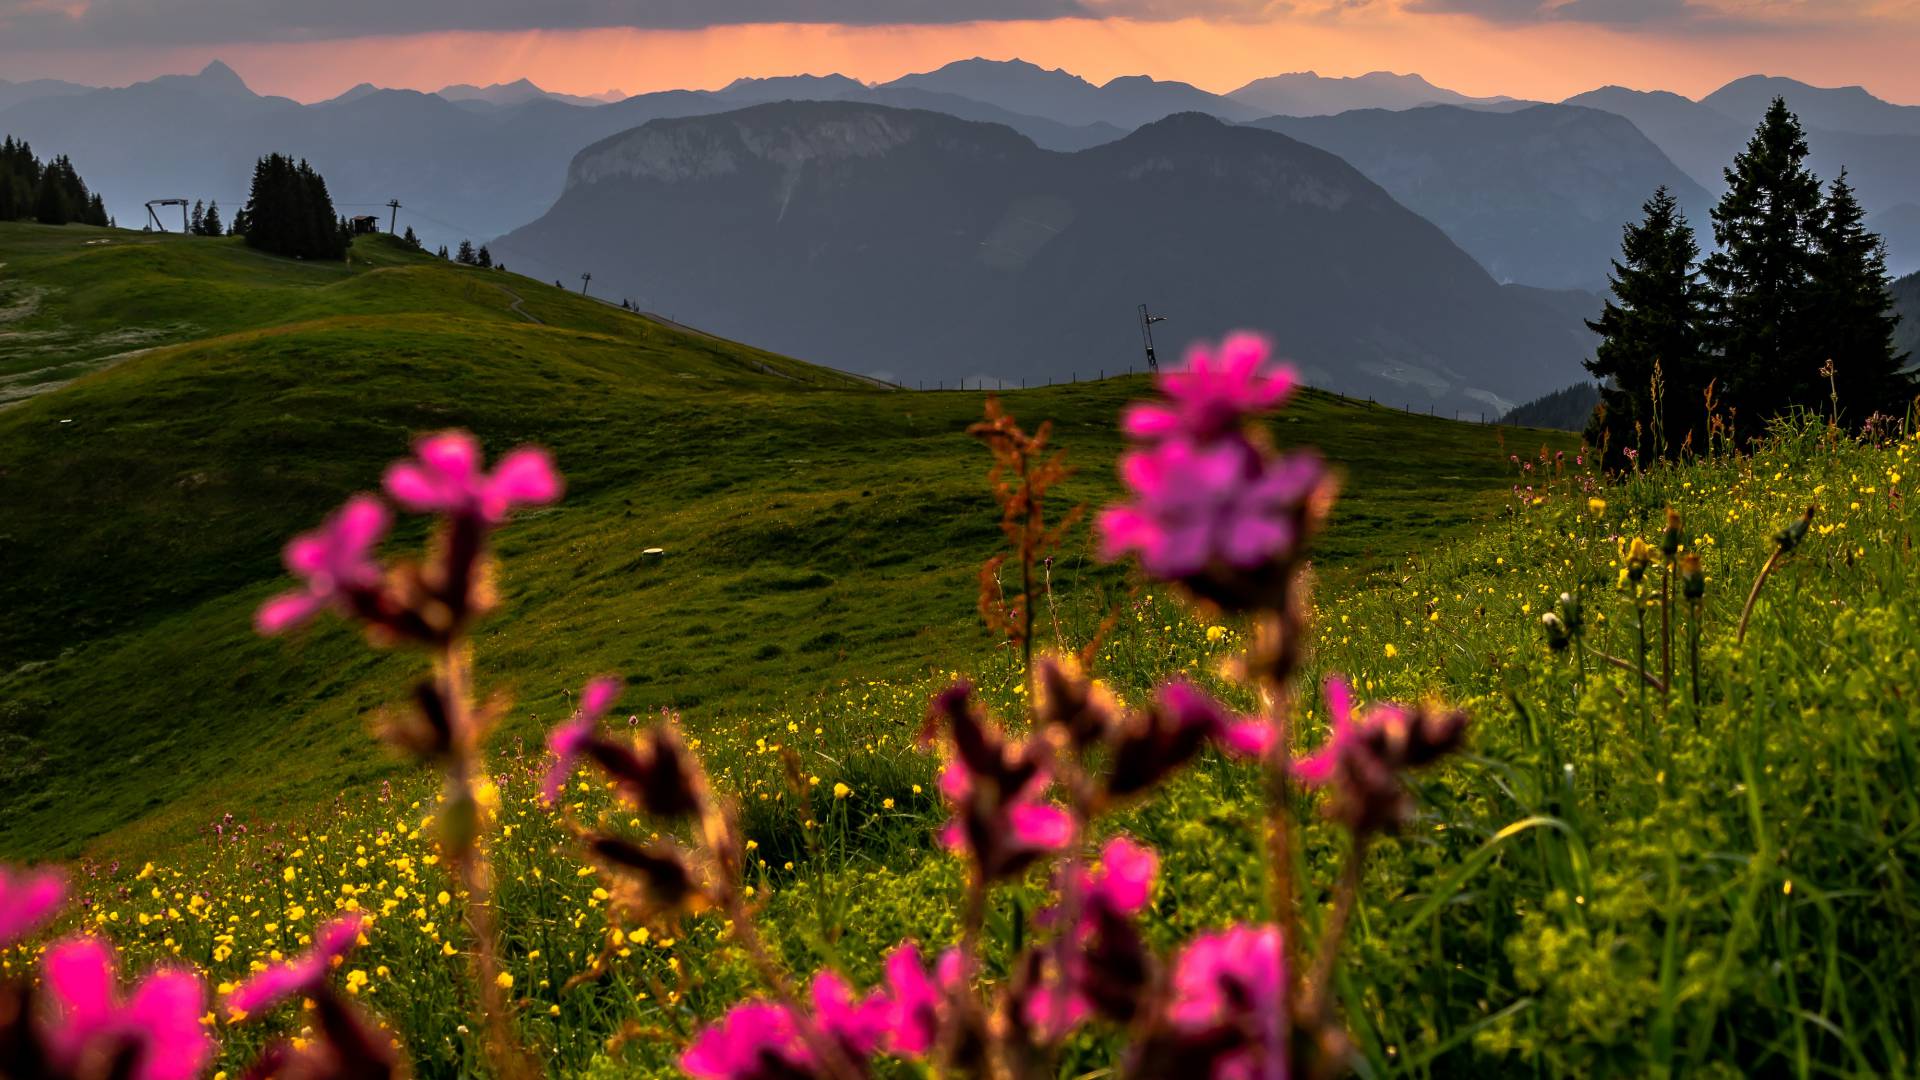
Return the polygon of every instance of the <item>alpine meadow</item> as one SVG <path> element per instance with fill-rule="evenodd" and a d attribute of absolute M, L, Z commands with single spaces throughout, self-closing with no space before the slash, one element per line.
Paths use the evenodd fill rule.
<path fill-rule="evenodd" d="M 1820 11 L 1737 0 L 1484 4 L 922 3 L 355 5 L 304 12 L 161 0 L 149 6 L 0 4 L 0 1080 L 586 1080 L 1707 1078 L 1920 1076 L 1920 416 L 1920 103 L 1920 14 L 1853 0 Z"/>

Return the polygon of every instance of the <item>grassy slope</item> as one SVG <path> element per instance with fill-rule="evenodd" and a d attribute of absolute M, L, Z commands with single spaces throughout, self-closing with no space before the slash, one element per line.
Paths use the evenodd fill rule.
<path fill-rule="evenodd" d="M 851 679 L 953 666 L 988 646 L 972 614 L 973 565 L 996 541 L 981 452 L 961 434 L 982 405 L 979 394 L 899 394 L 765 353 L 678 333 L 524 278 L 459 268 L 368 239 L 347 268 L 271 260 L 230 241 L 0 225 L 0 291 L 35 299 L 0 339 L 0 365 L 26 379 L 64 378 L 116 351 L 117 334 L 142 327 L 167 344 L 0 411 L 0 735 L 0 856 L 150 848 L 226 811 L 249 815 L 322 801 L 347 784 L 394 771 L 363 735 L 374 712 L 401 695 L 410 661 L 369 656 L 337 625 L 289 643 L 253 639 L 249 611 L 279 583 L 278 546 L 377 475 L 421 430 L 468 426 L 495 452 L 525 440 L 553 446 L 571 489 L 560 508 L 529 517 L 504 535 L 506 613 L 484 627 L 487 678 L 517 695 L 509 732 L 527 734 L 565 710 L 564 695 L 594 671 L 626 673 L 629 708 L 681 707 L 695 729 L 730 724 Z M 1346 566 L 1424 546 L 1479 513 L 1508 475 L 1493 432 L 1307 394 L 1277 431 L 1283 440 L 1315 442 L 1350 473 L 1328 560 Z M 1051 419 L 1084 470 L 1069 495 L 1092 500 L 1110 492 L 1115 415 L 1143 382 L 1115 380 L 1009 395 L 1019 416 Z M 1088 570 L 1077 554 L 1057 574 L 1070 587 Z M 667 548 L 663 566 L 642 566 L 639 549 Z M 528 322 L 502 285 L 524 298 Z"/>
<path fill-rule="evenodd" d="M 1443 695 L 1474 717 L 1469 751 L 1419 778 L 1418 816 L 1401 835 L 1376 844 L 1338 990 L 1369 1075 L 1387 1077 L 1914 1076 L 1920 975 L 1909 943 L 1920 930 L 1920 736 L 1911 689 L 1920 683 L 1920 564 L 1907 485 L 1920 469 L 1920 439 L 1890 449 L 1824 448 L 1817 433 L 1788 447 L 1606 486 L 1598 513 L 1579 475 L 1554 482 L 1548 497 L 1351 588 L 1319 588 L 1312 673 L 1346 671 L 1367 700 Z M 368 977 L 361 999 L 402 1033 L 421 1077 L 467 1076 L 475 1052 L 456 954 L 470 945 L 437 891 L 451 886 L 427 828 L 435 782 L 418 772 L 387 790 L 368 783 L 289 826 L 174 847 L 144 873 L 133 863 L 84 878 L 88 923 L 122 943 L 131 963 L 192 962 L 219 985 L 299 939 L 323 913 L 355 904 L 382 916 L 346 969 Z M 960 865 L 928 844 L 945 813 L 928 793 L 935 763 L 913 744 L 917 717 L 943 676 L 903 677 L 703 728 L 700 754 L 754 812 L 763 929 L 798 974 L 831 960 L 862 987 L 877 982 L 883 954 L 906 936 L 938 948 L 954 940 Z M 559 990 L 609 939 L 612 916 L 554 814 L 535 803 L 540 757 L 499 756 L 501 912 L 524 1036 L 558 1074 L 665 1076 L 685 1034 L 759 986 L 712 916 L 627 941 L 603 977 L 564 994 Z M 1164 860 L 1144 932 L 1162 950 L 1196 932 L 1263 916 L 1262 787 L 1255 769 L 1212 757 L 1118 825 L 1158 848 Z M 1657 537 L 1665 506 L 1678 506 L 1708 570 L 1700 680 L 1689 676 L 1683 619 L 1674 695 L 1641 694 L 1621 671 L 1546 650 L 1537 619 L 1562 589 L 1584 588 L 1591 645 L 1633 656 L 1635 597 L 1615 587 L 1619 536 Z M 1208 677 L 1246 643 L 1234 627 L 1222 637 L 1156 592 L 1135 597 L 1099 656 L 1099 674 L 1130 701 L 1174 671 Z M 1819 524 L 1761 594 L 1745 644 L 1734 640 L 1742 604 L 1776 526 L 1819 499 Z M 1344 840 L 1301 805 L 1311 918 L 1324 916 Z M 290 1008 L 260 1025 L 218 1025 L 231 1075 L 270 1033 L 298 1026 Z M 1004 717 L 1016 715 L 1018 673 L 1001 653 L 968 665 Z M 988 925 L 997 933 L 1048 901 L 1038 874 L 1000 893 Z M 570 809 L 616 829 L 648 829 L 581 775 Z M 783 745 L 820 779 L 806 815 L 778 780 Z M 1109 1063 L 1099 1038 L 1076 1038 L 1059 1075 L 1094 1076 Z M 1303 745 L 1324 738 L 1325 711 L 1309 697 L 1297 727 Z M 606 1057 L 607 1040 L 629 1023 L 639 1032 L 623 1053 Z M 1066 594 L 1072 637 L 1088 596 Z M 1005 979 L 1004 954 L 993 955 L 988 976 Z"/>

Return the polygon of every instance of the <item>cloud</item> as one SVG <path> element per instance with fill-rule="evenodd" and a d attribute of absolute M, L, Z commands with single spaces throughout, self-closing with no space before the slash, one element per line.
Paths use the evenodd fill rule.
<path fill-rule="evenodd" d="M 924 25 L 1065 17 L 1088 14 L 1084 0 L 777 0 L 483 0 L 0 0 L 0 41 L 9 47 L 150 45 L 328 40 L 452 30 L 485 31 L 610 28 L 681 30 L 726 25 L 791 22 L 860 25 Z"/>
<path fill-rule="evenodd" d="M 1763 31 L 1767 29 L 1808 29 L 1814 25 L 1856 17 L 1873 0 L 1821 0 L 1816 4 L 1802 0 L 1405 0 L 1404 12 L 1469 14 L 1498 23 L 1589 23 L 1623 28 L 1680 29 L 1687 31 Z"/>

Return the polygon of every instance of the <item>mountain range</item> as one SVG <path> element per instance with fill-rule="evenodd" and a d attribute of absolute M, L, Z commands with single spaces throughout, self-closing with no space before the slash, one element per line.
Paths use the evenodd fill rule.
<path fill-rule="evenodd" d="M 1640 216 L 1642 204 L 1658 186 L 1669 186 L 1691 212 L 1705 214 L 1708 194 L 1627 120 L 1611 113 L 1575 106 L 1539 104 L 1499 113 L 1443 104 L 1398 111 L 1365 108 L 1329 116 L 1269 118 L 1255 123 L 1338 155 L 1388 191 L 1395 199 L 1439 226 L 1498 280 L 1559 288 L 1603 289 L 1611 258 L 1619 251 L 1622 224 Z"/>
<path fill-rule="evenodd" d="M 1378 71 L 1351 77 L 1328 77 L 1309 71 L 1281 75 L 1255 80 L 1225 95 L 1231 99 L 1256 108 L 1263 114 L 1305 117 L 1337 114 L 1357 109 L 1404 110 L 1426 105 L 1501 106 L 1515 102 L 1506 96 L 1474 97 L 1436 86 L 1419 75 Z"/>
<path fill-rule="evenodd" d="M 595 289 L 717 333 L 915 385 L 957 375 L 1014 385 L 1143 367 L 1136 303 L 1168 314 L 1167 346 L 1248 325 L 1270 332 L 1315 385 L 1419 407 L 1499 414 L 1510 401 L 1571 383 L 1590 341 L 1575 319 L 1529 290 L 1503 288 L 1450 239 L 1336 156 L 1282 135 L 1190 112 L 1147 124 L 1121 140 L 1069 154 L 1046 151 L 1005 127 L 852 102 L 782 102 L 715 116 L 660 120 L 588 147 L 571 162 L 566 192 L 549 213 L 493 245 L 499 258 L 593 265 Z"/>
<path fill-rule="evenodd" d="M 1580 320 L 1594 311 L 1624 225 L 1657 185 L 1674 189 L 1708 244 L 1707 207 L 1722 188 L 1720 171 L 1743 146 L 1770 94 L 1782 94 L 1808 121 L 1814 168 L 1827 178 L 1846 166 L 1899 273 L 1920 266 L 1920 109 L 1887 103 L 1856 87 L 1825 89 L 1763 75 L 1736 81 L 1700 100 L 1610 86 L 1554 104 L 1460 94 L 1416 76 L 1377 72 L 1348 79 L 1296 73 L 1261 79 L 1222 96 L 1179 82 L 1125 76 L 1102 84 L 1021 61 L 972 58 L 875 86 L 833 74 L 739 79 L 716 91 L 670 90 L 611 101 L 549 92 L 527 80 L 488 86 L 455 85 L 432 94 L 362 85 L 314 105 L 255 93 L 226 65 L 107 90 L 49 80 L 0 84 L 0 133 L 29 138 L 42 153 L 67 153 L 124 224 L 139 225 L 147 198 L 216 198 L 230 214 L 244 199 L 253 161 L 269 151 L 292 152 L 314 162 L 343 214 L 386 216 L 390 198 L 403 203 L 399 218 L 431 246 L 492 239 L 548 215 L 541 228 L 521 229 L 501 252 L 516 270 L 571 281 L 584 271 L 643 296 L 660 290 L 590 238 L 571 251 L 531 239 L 553 234 L 587 195 L 567 168 L 586 149 L 660 121 L 709 116 L 791 100 L 924 111 L 991 126 L 1030 148 L 1019 155 L 1020 175 L 1091 200 L 1087 151 L 1121 144 L 1137 129 L 1183 113 L 1266 129 L 1331 153 L 1464 250 L 1516 303 L 1555 321 L 1559 340 L 1581 340 Z M 1398 364 L 1438 373 L 1426 384 L 1439 396 L 1488 388 L 1473 365 L 1439 344 L 1426 356 L 1393 343 L 1351 353 L 1354 368 Z M 835 336 L 768 342 L 828 362 L 906 374 L 915 369 L 863 345 L 841 358 L 824 349 Z M 954 348 L 939 370 L 992 376 L 1038 368 L 972 362 L 977 354 Z M 603 214 L 652 222 L 657 207 L 607 204 Z M 723 293 L 685 301 L 685 315 L 738 301 Z M 861 173 L 867 191 L 884 198 L 885 177 Z M 1071 283 L 1041 274 L 1025 279 L 1071 290 Z M 1104 251 L 1085 230 L 1072 243 Z M 921 178 L 902 176 L 902 190 L 920 190 Z M 1169 198 L 1198 192 L 1175 184 Z M 955 236 L 978 225 L 951 222 Z"/>

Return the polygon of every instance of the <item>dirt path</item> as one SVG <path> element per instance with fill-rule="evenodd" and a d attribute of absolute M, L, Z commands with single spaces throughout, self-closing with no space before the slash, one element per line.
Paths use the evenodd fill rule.
<path fill-rule="evenodd" d="M 512 300 L 510 310 L 536 324 L 544 324 L 544 320 L 524 309 L 524 298 L 504 285 L 496 285 L 497 288 Z"/>

